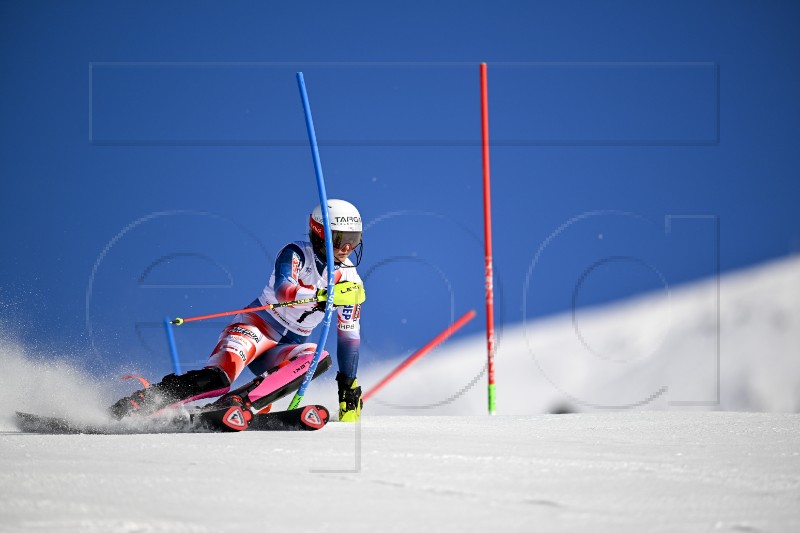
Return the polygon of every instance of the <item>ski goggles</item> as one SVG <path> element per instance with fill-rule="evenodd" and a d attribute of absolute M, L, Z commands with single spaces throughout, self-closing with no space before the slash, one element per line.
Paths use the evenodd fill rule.
<path fill-rule="evenodd" d="M 332 230 L 332 242 L 334 248 L 339 249 L 348 244 L 353 248 L 357 246 L 361 243 L 362 231 L 350 231 Z M 313 233 L 319 238 L 324 240 L 324 230 L 323 226 L 312 218 L 310 220 L 310 226 Z"/>
<path fill-rule="evenodd" d="M 349 244 L 352 250 L 361 243 L 361 232 L 357 231 L 332 231 L 332 241 L 334 249 L 340 249 Z"/>

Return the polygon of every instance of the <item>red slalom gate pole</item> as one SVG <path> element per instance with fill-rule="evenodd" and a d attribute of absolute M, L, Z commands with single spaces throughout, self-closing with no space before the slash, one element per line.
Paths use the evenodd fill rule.
<path fill-rule="evenodd" d="M 366 401 L 411 365 L 445 340 L 472 319 L 476 314 L 474 310 L 471 310 L 464 315 L 419 350 L 410 356 L 372 388 L 363 395 L 362 401 Z"/>
<path fill-rule="evenodd" d="M 495 353 L 494 309 L 493 292 L 493 269 L 491 223 L 490 172 L 489 145 L 488 100 L 487 63 L 480 63 L 480 72 L 481 117 L 482 133 L 484 220 L 485 266 L 487 344 L 488 392 L 488 410 L 490 415 L 494 415 L 496 410 L 494 361 Z"/>

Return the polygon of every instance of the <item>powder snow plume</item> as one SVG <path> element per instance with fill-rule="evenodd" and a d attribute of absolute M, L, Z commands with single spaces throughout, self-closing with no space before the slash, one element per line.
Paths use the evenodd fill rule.
<path fill-rule="evenodd" d="M 16 430 L 14 419 L 16 410 L 56 416 L 68 415 L 88 421 L 99 421 L 106 417 L 105 410 L 108 398 L 103 392 L 101 384 L 93 380 L 83 371 L 65 361 L 51 354 L 32 353 L 19 342 L 8 338 L 4 333 L 0 338 L 0 367 L 2 371 L 2 386 L 0 386 L 0 431 Z"/>

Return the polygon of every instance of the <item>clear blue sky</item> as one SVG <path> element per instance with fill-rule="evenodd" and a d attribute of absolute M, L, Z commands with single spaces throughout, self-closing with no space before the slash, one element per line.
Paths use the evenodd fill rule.
<path fill-rule="evenodd" d="M 472 307 L 480 314 L 464 331 L 478 333 L 484 325 L 481 170 L 478 63 L 489 63 L 497 317 L 501 340 L 503 325 L 671 286 L 797 252 L 800 246 L 798 127 L 800 123 L 800 6 L 795 2 L 354 2 L 83 2 L 3 1 L 0 5 L 0 216 L 2 220 L 0 311 L 5 331 L 40 351 L 71 356 L 100 371 L 140 370 L 153 377 L 170 369 L 160 320 L 237 308 L 251 302 L 267 280 L 274 255 L 286 241 L 302 238 L 317 194 L 294 72 L 304 71 L 317 130 L 329 196 L 355 202 L 367 223 L 362 274 L 370 296 L 364 310 L 364 361 L 411 352 Z M 204 361 L 224 321 L 179 329 L 178 343 L 185 366 Z"/>

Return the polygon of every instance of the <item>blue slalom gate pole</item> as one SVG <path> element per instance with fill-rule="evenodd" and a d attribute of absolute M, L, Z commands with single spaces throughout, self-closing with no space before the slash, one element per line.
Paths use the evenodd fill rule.
<path fill-rule="evenodd" d="M 178 354 L 171 322 L 171 318 L 165 318 L 164 321 L 168 344 L 172 362 L 174 373 L 179 376 L 182 373 L 179 361 Z"/>
<path fill-rule="evenodd" d="M 289 409 L 293 409 L 299 406 L 307 388 L 315 373 L 321 353 L 324 348 L 330 328 L 333 309 L 334 279 L 334 270 L 332 237 L 327 202 L 327 198 L 323 174 L 310 106 L 302 72 L 296 74 L 305 115 L 305 120 L 311 148 L 317 182 L 324 228 L 328 279 L 328 293 L 320 337 L 312 361 L 300 387 L 289 405 Z"/>

